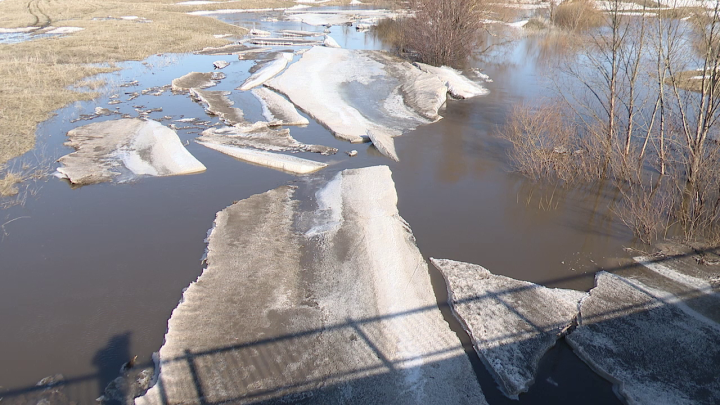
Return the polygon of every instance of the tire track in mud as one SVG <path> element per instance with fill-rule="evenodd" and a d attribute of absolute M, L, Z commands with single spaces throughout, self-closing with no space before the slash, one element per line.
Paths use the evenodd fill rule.
<path fill-rule="evenodd" d="M 28 12 L 32 15 L 35 21 L 30 25 L 42 28 L 49 26 L 52 22 L 50 17 L 44 12 L 40 6 L 41 0 L 31 0 L 27 3 L 27 7 Z"/>

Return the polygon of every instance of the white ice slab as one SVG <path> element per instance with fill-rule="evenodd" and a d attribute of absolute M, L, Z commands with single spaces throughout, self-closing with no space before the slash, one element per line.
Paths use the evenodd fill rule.
<path fill-rule="evenodd" d="M 256 164 L 297 174 L 306 174 L 314 172 L 324 168 L 327 164 L 287 155 L 238 147 L 198 141 L 199 144 L 245 161 Z"/>
<path fill-rule="evenodd" d="M 328 35 L 329 36 L 325 36 L 323 43 L 324 46 L 334 48 L 341 48 L 341 47 L 333 38 Z"/>
<path fill-rule="evenodd" d="M 447 84 L 448 90 L 452 97 L 462 99 L 471 98 L 477 96 L 488 94 L 488 90 L 464 76 L 461 72 L 450 67 L 445 66 L 437 67 L 421 63 L 417 63 L 421 70 L 436 75 L 443 82 Z"/>
<path fill-rule="evenodd" d="M 266 86 L 285 94 L 294 104 L 329 128 L 338 138 L 354 142 L 365 142 L 368 131 L 380 132 L 393 136 L 440 118 L 437 112 L 445 101 L 447 88 L 438 78 L 384 52 L 351 50 L 322 47 L 314 47 L 303 54 L 300 60 L 292 65 L 281 75 L 266 82 Z"/>
<path fill-rule="evenodd" d="M 294 105 L 280 95 L 273 91 L 264 87 L 258 87 L 252 90 L 253 95 L 260 101 L 262 106 L 263 116 L 268 122 L 277 122 L 283 125 L 305 125 L 309 124 L 309 120 L 298 113 Z"/>
<path fill-rule="evenodd" d="M 250 76 L 239 88 L 239 90 L 246 91 L 263 84 L 266 81 L 274 77 L 286 67 L 289 61 L 292 61 L 293 57 L 293 53 L 280 53 L 273 61 L 269 62 L 259 70 Z"/>
<path fill-rule="evenodd" d="M 134 402 L 139 405 L 214 403 L 253 404 L 262 403 L 369 404 L 415 405 L 420 404 L 487 404 L 471 364 L 456 334 L 449 327 L 437 306 L 426 264 L 397 208 L 397 196 L 389 169 L 383 166 L 343 171 L 327 184 L 308 181 L 303 192 L 318 195 L 319 207 L 298 201 L 296 187 L 286 186 L 239 201 L 219 212 L 207 237 L 207 264 L 200 277 L 183 292 L 183 299 L 170 318 L 164 343 L 160 351 L 160 383 Z M 302 230 L 304 221 L 329 225 L 309 235 Z"/>
<path fill-rule="evenodd" d="M 230 146 L 234 146 L 246 148 L 248 147 L 261 150 L 273 152 L 312 152 L 327 155 L 335 154 L 338 149 L 320 145 L 312 145 L 299 142 L 292 137 L 289 129 L 275 129 L 270 127 L 270 123 L 264 122 L 257 122 L 253 124 L 246 123 L 222 128 L 210 128 L 202 132 L 202 136 L 196 139 L 200 141 Z"/>
<path fill-rule="evenodd" d="M 120 119 L 89 124 L 72 130 L 68 132 L 69 141 L 65 143 L 77 150 L 58 159 L 62 166 L 56 170 L 73 184 L 90 184 L 114 180 L 127 181 L 142 175 L 163 176 L 203 172 L 206 168 L 187 151 L 174 131 L 155 121 L 135 119 Z"/>

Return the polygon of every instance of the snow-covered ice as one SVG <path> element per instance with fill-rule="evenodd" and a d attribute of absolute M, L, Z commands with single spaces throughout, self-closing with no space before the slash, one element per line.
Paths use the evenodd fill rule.
<path fill-rule="evenodd" d="M 417 66 L 422 70 L 429 73 L 437 75 L 439 79 L 447 85 L 449 94 L 455 98 L 464 99 L 487 94 L 488 90 L 464 76 L 461 72 L 450 67 L 445 66 L 437 67 L 421 63 L 417 63 Z"/>
<path fill-rule="evenodd" d="M 309 120 L 298 113 L 294 105 L 283 97 L 270 89 L 263 87 L 257 87 L 252 90 L 253 95 L 260 101 L 262 106 L 263 116 L 268 122 L 277 122 L 283 125 L 305 125 L 309 124 Z"/>
<path fill-rule="evenodd" d="M 297 106 L 327 127 L 338 138 L 354 142 L 363 142 L 367 140 L 367 132 L 384 133 L 391 137 L 400 135 L 405 131 L 441 118 L 437 113 L 446 100 L 447 87 L 436 76 L 422 71 L 414 66 L 384 52 L 352 50 L 322 47 L 314 47 L 303 54 L 302 58 L 277 77 L 266 82 L 266 86 L 286 95 Z"/>
<path fill-rule="evenodd" d="M 263 83 L 272 78 L 282 71 L 293 58 L 293 53 L 285 52 L 280 54 L 273 60 L 251 75 L 239 88 L 239 90 L 246 91 L 263 84 Z"/>
<path fill-rule="evenodd" d="M 596 286 L 581 303 L 578 328 L 565 338 L 577 354 L 597 372 L 616 384 L 616 388 L 629 404 L 720 404 L 720 374 L 718 370 L 720 355 L 720 334 L 717 328 L 694 316 L 689 316 L 681 305 L 661 299 L 652 293 L 654 289 L 639 281 L 600 271 L 596 276 Z"/>
<path fill-rule="evenodd" d="M 455 315 L 470 335 L 475 349 L 505 394 L 512 399 L 518 399 L 519 394 L 527 391 L 533 382 L 542 356 L 553 346 L 564 330 L 572 324 L 578 313 L 579 302 L 588 294 L 572 290 L 551 289 L 532 283 L 493 274 L 479 265 L 443 259 L 431 259 L 432 264 L 441 271 L 448 285 L 448 299 Z"/>
<path fill-rule="evenodd" d="M 248 162 L 292 173 L 297 174 L 308 174 L 325 168 L 327 164 L 310 160 L 282 154 L 240 147 L 208 142 L 198 141 L 198 143 L 209 148 L 239 159 Z"/>
<path fill-rule="evenodd" d="M 187 151 L 174 131 L 155 121 L 135 119 L 121 119 L 94 123 L 76 128 L 68 132 L 67 145 L 77 150 L 58 159 L 62 166 L 56 170 L 61 177 L 67 178 L 73 184 L 84 185 L 114 180 L 128 181 L 142 175 L 165 176 L 203 172 L 206 168 Z"/>
<path fill-rule="evenodd" d="M 206 270 L 184 291 L 182 301 L 172 313 L 160 355 L 160 382 L 144 396 L 136 399 L 136 405 L 175 403 L 298 403 L 306 399 L 312 403 L 458 404 L 477 405 L 487 404 L 469 360 L 457 336 L 451 330 L 437 307 L 426 263 L 415 244 L 411 231 L 397 211 L 397 197 L 389 168 L 383 166 L 343 171 L 316 193 L 319 207 L 303 206 L 294 196 L 296 188 L 286 186 L 239 201 L 219 212 L 207 239 Z M 307 235 L 303 224 L 329 225 Z M 317 182 L 307 182 L 308 192 L 315 190 Z"/>

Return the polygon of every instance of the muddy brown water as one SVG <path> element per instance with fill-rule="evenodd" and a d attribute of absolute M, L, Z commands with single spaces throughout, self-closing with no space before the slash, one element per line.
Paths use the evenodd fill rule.
<path fill-rule="evenodd" d="M 535 39 L 524 37 L 472 63 L 494 80 L 485 84 L 491 94 L 470 100 L 449 101 L 440 121 L 406 134 L 396 140 L 399 164 L 382 157 L 369 144 L 353 145 L 338 140 L 313 120 L 306 128 L 291 128 L 291 134 L 300 141 L 340 148 L 338 155 L 298 154 L 332 164 L 316 176 L 300 177 L 241 162 L 191 142 L 187 149 L 208 167 L 206 172 L 196 175 L 161 178 L 143 178 L 131 183 L 94 185 L 75 189 L 54 177 L 38 184 L 25 204 L 0 211 L 0 223 L 7 223 L 0 233 L 0 360 L 0 396 L 9 402 L 27 392 L 43 377 L 59 373 L 65 375 L 67 395 L 82 404 L 92 404 L 123 364 L 136 354 L 143 364 L 161 347 L 169 318 L 185 287 L 201 274 L 206 234 L 217 212 L 233 202 L 290 183 L 301 185 L 325 181 L 342 169 L 383 164 L 390 166 L 398 192 L 400 213 L 413 229 L 420 251 L 427 257 L 447 258 L 481 264 L 493 272 L 550 286 L 586 290 L 592 287 L 594 271 L 613 268 L 625 254 L 622 247 L 633 246 L 631 234 L 607 211 L 613 192 L 598 186 L 571 192 L 539 186 L 510 171 L 505 143 L 493 135 L 513 104 L 545 95 L 544 74 L 536 65 Z M 520 402 L 538 404 L 582 398 L 583 403 L 616 403 L 610 384 L 595 375 L 577 358 L 563 341 L 544 357 L 536 383 Z M 163 85 L 190 71 L 211 71 L 213 60 L 224 59 L 233 63 L 223 71 L 229 77 L 211 90 L 232 90 L 243 82 L 254 62 L 219 56 L 172 55 L 152 57 L 143 63 L 128 63 L 122 72 L 107 76 L 117 83 L 138 79 L 140 86 L 115 90 L 120 94 Z M 91 113 L 95 106 L 111 107 L 106 96 L 93 103 L 82 103 L 62 110 L 38 129 L 38 150 L 55 158 L 69 151 L 61 145 L 68 130 L 90 121 L 69 122 L 82 113 Z M 149 116 L 157 119 L 163 116 L 208 118 L 201 107 L 186 96 L 166 93 L 158 97 L 147 95 L 119 105 L 121 112 L 134 113 L 133 105 L 164 109 Z M 516 403 L 503 397 L 471 348 L 469 340 L 446 307 L 442 307 L 447 320 L 463 340 L 490 403 Z M 347 27 L 333 27 L 332 35 L 343 47 L 381 49 L 382 42 Z M 262 23 L 263 14 L 219 16 L 224 19 L 265 29 L 319 29 L 297 23 Z M 249 120 L 260 120 L 260 106 L 249 93 L 234 92 L 231 97 Z M 438 301 L 444 303 L 447 297 L 442 276 L 430 268 Z M 178 133 L 184 141 L 198 136 L 183 129 Z M 358 149 L 358 156 L 350 159 L 343 151 Z"/>

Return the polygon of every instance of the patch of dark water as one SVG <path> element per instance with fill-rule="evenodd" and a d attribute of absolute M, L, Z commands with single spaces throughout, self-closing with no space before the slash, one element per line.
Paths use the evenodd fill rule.
<path fill-rule="evenodd" d="M 470 100 L 448 102 L 441 121 L 418 129 L 395 140 L 401 163 L 390 162 L 368 144 L 353 145 L 338 140 L 314 120 L 307 127 L 291 128 L 291 135 L 300 141 L 340 148 L 338 155 L 297 154 L 332 164 L 315 177 L 298 177 L 242 162 L 190 142 L 187 149 L 208 168 L 199 175 L 143 179 L 127 184 L 103 184 L 73 189 L 58 179 L 49 179 L 27 204 L 0 211 L 0 223 L 19 218 L 3 228 L 1 243 L 0 317 L 4 333 L 0 335 L 0 355 L 8 366 L 0 368 L 0 383 L 6 393 L 26 390 L 45 376 L 62 373 L 73 383 L 69 395 L 80 404 L 92 404 L 110 377 L 134 354 L 142 364 L 161 346 L 168 319 L 184 288 L 200 274 L 205 235 L 217 212 L 237 200 L 296 181 L 325 181 L 344 168 L 389 164 L 398 190 L 400 214 L 411 224 L 423 255 L 478 263 L 496 273 L 557 287 L 589 289 L 597 268 L 611 269 L 613 258 L 623 255 L 622 247 L 632 243 L 629 233 L 606 213 L 611 196 L 604 190 L 586 193 L 545 190 L 508 171 L 503 142 L 492 136 L 513 104 L 544 94 L 533 60 L 524 59 L 532 40 L 525 39 L 510 45 L 501 58 L 476 65 L 495 81 L 487 84 L 491 94 Z M 81 103 L 63 110 L 38 128 L 38 145 L 57 157 L 70 151 L 62 145 L 67 131 L 86 122 L 69 122 L 101 105 L 136 117 L 138 109 L 164 108 L 149 115 L 167 125 L 177 119 L 191 117 L 218 122 L 186 95 L 142 95 L 127 103 L 131 93 L 163 85 L 191 71 L 212 71 L 212 61 L 226 58 L 232 65 L 222 70 L 228 77 L 210 90 L 227 90 L 248 121 L 262 120 L 259 102 L 248 92 L 232 91 L 247 78 L 254 61 L 238 61 L 235 57 L 182 55 L 151 57 L 143 63 L 123 64 L 124 70 L 106 77 L 117 84 L 138 80 L 137 87 L 116 87 L 93 103 Z M 555 388 L 548 378 L 564 387 L 586 386 L 589 392 L 608 392 L 609 385 L 587 370 L 562 342 L 546 356 L 537 385 L 526 395 L 528 403 L 543 403 L 542 396 Z M 445 307 L 445 317 L 464 342 L 491 404 L 505 401 L 473 352 L 463 331 Z M 351 27 L 332 27 L 331 34 L 343 47 L 382 49 L 382 43 L 365 33 L 358 33 Z M 252 20 L 259 29 L 322 29 L 296 22 L 265 22 L 262 15 L 234 15 L 232 21 L 243 24 Z M 446 301 L 445 285 L 438 273 L 431 270 L 439 304 Z M 191 128 L 177 131 L 184 142 L 197 136 Z M 549 200 L 550 209 L 537 208 L 539 196 Z M 358 157 L 348 158 L 344 151 L 359 150 Z M 580 391 L 575 398 L 587 399 L 589 393 Z M 117 98 L 123 103 L 107 105 Z"/>

